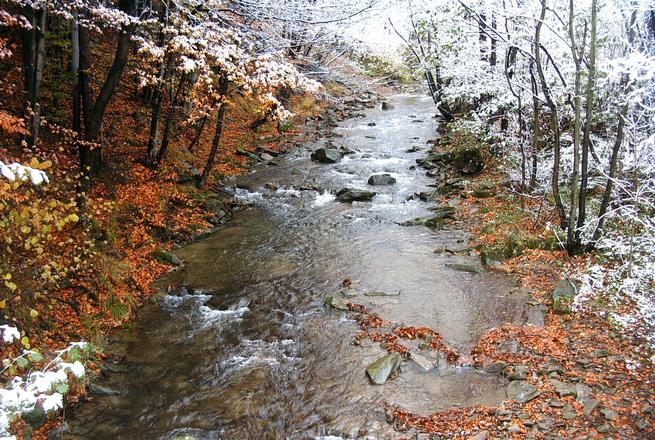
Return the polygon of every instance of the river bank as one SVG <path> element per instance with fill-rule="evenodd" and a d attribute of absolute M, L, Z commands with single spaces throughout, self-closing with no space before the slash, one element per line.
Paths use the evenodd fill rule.
<path fill-rule="evenodd" d="M 601 430 L 617 436 L 620 427 L 632 438 L 649 435 L 648 370 L 628 370 L 623 345 L 607 338 L 600 321 L 578 315 L 556 315 L 548 310 L 550 290 L 562 273 L 562 255 L 546 249 L 526 249 L 502 265 L 491 257 L 483 227 L 498 223 L 507 195 L 493 168 L 493 158 L 485 158 L 485 172 L 465 176 L 445 162 L 427 173 L 415 163 L 431 166 L 425 158 L 450 152 L 445 144 L 432 148 L 438 126 L 430 99 L 416 96 L 389 97 L 387 110 L 371 109 L 308 142 L 296 145 L 289 154 L 255 166 L 252 173 L 235 179 L 232 190 L 240 202 L 250 206 L 212 235 L 174 251 L 185 267 L 163 277 L 157 284 L 168 292 L 159 302 L 146 305 L 133 325 L 114 334 L 108 352 L 110 361 L 92 390 L 92 398 L 67 421 L 68 438 L 305 438 L 331 436 L 346 438 L 414 438 L 429 432 L 456 438 L 540 438 L 555 433 L 593 439 Z M 371 385 L 366 369 L 389 350 L 404 355 L 399 373 L 388 378 L 383 386 Z M 370 201 L 339 202 L 336 195 L 343 189 L 375 192 Z M 312 161 L 309 154 L 321 148 L 338 151 L 340 157 L 333 165 Z M 369 185 L 368 178 L 386 174 L 396 181 L 383 179 L 388 185 Z M 637 414 L 616 397 L 641 405 Z M 621 395 L 608 382 L 609 373 L 613 386 L 630 385 Z M 486 268 L 480 261 L 480 249 L 485 255 Z"/>

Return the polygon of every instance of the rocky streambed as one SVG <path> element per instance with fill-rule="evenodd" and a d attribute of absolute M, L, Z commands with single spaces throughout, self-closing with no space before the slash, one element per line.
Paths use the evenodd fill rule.
<path fill-rule="evenodd" d="M 439 188 L 430 185 L 446 169 L 438 164 L 446 159 L 427 156 L 438 127 L 430 97 L 399 94 L 388 99 L 384 110 L 379 104 L 337 124 L 328 134 L 296 146 L 285 156 L 264 159 L 248 174 L 231 183 L 234 194 L 249 206 L 217 232 L 174 252 L 185 266 L 159 281 L 168 294 L 143 308 L 138 319 L 128 328 L 115 333 L 108 350 L 112 360 L 91 391 L 95 396 L 67 420 L 67 439 L 152 439 L 331 438 L 406 438 L 414 433 L 398 433 L 388 421 L 389 407 L 420 414 L 468 406 L 493 407 L 508 399 L 529 399 L 534 392 L 511 365 L 482 370 L 474 367 L 471 351 L 483 332 L 506 323 L 524 323 L 528 318 L 527 297 L 509 277 L 487 270 L 476 257 L 468 255 L 467 234 L 449 225 L 454 209 L 436 204 L 434 194 L 444 187 L 457 188 L 458 179 L 444 175 Z M 464 173 L 472 171 L 476 158 L 465 159 L 456 166 Z M 334 113 L 312 122 L 334 126 Z"/>

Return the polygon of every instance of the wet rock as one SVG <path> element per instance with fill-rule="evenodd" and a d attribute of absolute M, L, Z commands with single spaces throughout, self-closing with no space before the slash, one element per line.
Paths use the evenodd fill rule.
<path fill-rule="evenodd" d="M 392 185 L 396 183 L 396 179 L 389 174 L 377 174 L 369 177 L 368 182 L 369 185 L 380 186 L 388 185 Z"/>
<path fill-rule="evenodd" d="M 109 387 L 93 383 L 88 386 L 89 393 L 99 396 L 114 396 L 121 395 L 119 391 Z"/>
<path fill-rule="evenodd" d="M 177 434 L 179 435 L 175 435 L 171 440 L 197 440 L 197 438 L 196 437 L 189 434 Z"/>
<path fill-rule="evenodd" d="M 390 110 L 394 108 L 392 104 L 388 103 L 387 101 L 383 101 L 381 104 L 381 109 L 384 110 Z"/>
<path fill-rule="evenodd" d="M 369 201 L 377 194 L 374 192 L 363 190 L 348 188 L 344 188 L 336 193 L 336 200 L 340 202 L 349 203 L 356 201 Z"/>
<path fill-rule="evenodd" d="M 420 147 L 416 146 L 412 146 L 412 147 L 406 150 L 405 149 L 405 153 L 414 153 L 422 151 Z"/>
<path fill-rule="evenodd" d="M 178 266 L 182 264 L 180 258 L 163 249 L 152 251 L 151 255 L 154 259 L 161 263 L 173 265 Z"/>
<path fill-rule="evenodd" d="M 456 208 L 451 206 L 440 206 L 436 207 L 431 207 L 430 210 L 434 212 L 434 216 L 437 218 L 446 219 L 452 219 L 454 215 L 456 212 Z"/>
<path fill-rule="evenodd" d="M 425 226 L 430 228 L 435 229 L 439 228 L 443 226 L 443 220 L 438 217 L 433 217 L 429 218 L 425 217 L 418 217 L 416 218 L 399 223 L 400 226 Z"/>
<path fill-rule="evenodd" d="M 397 371 L 400 365 L 402 358 L 398 353 L 390 353 L 378 359 L 366 368 L 366 372 L 371 382 L 376 385 L 383 385 L 391 375 Z"/>
<path fill-rule="evenodd" d="M 461 263 L 446 263 L 446 267 L 450 268 L 454 270 L 472 273 L 479 274 L 484 272 L 484 270 L 481 266 L 477 264 Z"/>
<path fill-rule="evenodd" d="M 431 370 L 434 366 L 434 362 L 422 355 L 418 353 L 414 352 L 410 352 L 410 360 L 412 361 L 422 369 L 422 370 L 427 371 Z"/>
<path fill-rule="evenodd" d="M 612 421 L 618 419 L 619 415 L 617 412 L 607 408 L 603 408 L 598 412 L 607 420 Z"/>
<path fill-rule="evenodd" d="M 48 440 L 59 440 L 64 439 L 67 435 L 71 433 L 70 425 L 64 421 L 62 424 L 52 429 L 48 433 Z"/>
<path fill-rule="evenodd" d="M 508 398 L 517 401 L 522 404 L 528 402 L 533 399 L 539 396 L 540 394 L 536 387 L 526 381 L 512 381 L 506 388 L 506 393 Z"/>
<path fill-rule="evenodd" d="M 600 405 L 600 401 L 599 401 L 595 399 L 589 399 L 585 401 L 584 400 L 583 407 L 583 411 L 582 409 L 584 415 L 589 416 L 593 413 L 596 408 Z"/>
<path fill-rule="evenodd" d="M 261 153 L 260 156 L 261 159 L 265 161 L 269 161 L 274 159 L 275 158 L 271 155 L 267 153 Z"/>
<path fill-rule="evenodd" d="M 376 297 L 395 296 L 400 296 L 401 292 L 400 291 L 396 293 L 389 293 L 378 291 L 371 291 L 363 293 L 365 296 Z"/>
<path fill-rule="evenodd" d="M 376 126 L 377 124 L 375 122 L 371 122 L 367 124 L 367 126 L 372 127 Z"/>
<path fill-rule="evenodd" d="M 528 376 L 528 370 L 526 366 L 522 365 L 510 365 L 505 368 L 505 374 L 510 381 L 517 380 L 526 380 Z"/>
<path fill-rule="evenodd" d="M 319 148 L 311 154 L 311 159 L 318 162 L 327 164 L 331 164 L 340 162 L 342 158 L 342 154 L 339 150 L 333 149 Z"/>
<path fill-rule="evenodd" d="M 551 295 L 553 311 L 565 314 L 571 312 L 571 305 L 576 292 L 576 290 L 572 283 L 567 279 L 563 279 L 557 283 Z"/>
<path fill-rule="evenodd" d="M 558 380 L 554 379 L 550 379 L 551 385 L 555 388 L 555 392 L 561 397 L 565 397 L 569 396 L 576 397 L 577 393 L 576 389 L 572 386 L 568 384 Z"/>
<path fill-rule="evenodd" d="M 334 295 L 327 298 L 326 297 L 325 304 L 329 307 L 331 307 L 338 310 L 348 310 L 346 299 L 343 297 L 338 295 Z"/>

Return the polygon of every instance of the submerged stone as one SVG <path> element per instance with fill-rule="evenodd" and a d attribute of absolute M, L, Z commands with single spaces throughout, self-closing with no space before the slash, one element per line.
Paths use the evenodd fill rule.
<path fill-rule="evenodd" d="M 374 192 L 363 190 L 348 188 L 344 188 L 336 193 L 336 200 L 340 202 L 349 203 L 355 201 L 369 201 L 377 194 Z"/>
<path fill-rule="evenodd" d="M 326 298 L 325 303 L 327 306 L 340 310 L 348 310 L 346 299 L 341 296 L 336 295 Z"/>
<path fill-rule="evenodd" d="M 402 358 L 398 353 L 390 353 L 378 359 L 367 367 L 366 372 L 371 382 L 376 385 L 383 385 L 393 373 L 397 371 L 400 365 Z"/>
<path fill-rule="evenodd" d="M 368 182 L 369 185 L 379 186 L 392 185 L 396 183 L 396 179 L 389 174 L 377 174 L 369 177 Z"/>
<path fill-rule="evenodd" d="M 461 271 L 478 274 L 484 271 L 482 267 L 476 264 L 460 263 L 446 263 L 446 267 L 450 268 L 454 270 Z"/>

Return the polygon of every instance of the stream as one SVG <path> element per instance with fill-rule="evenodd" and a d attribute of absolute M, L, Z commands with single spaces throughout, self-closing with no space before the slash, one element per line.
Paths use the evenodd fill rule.
<path fill-rule="evenodd" d="M 238 198 L 251 204 L 216 234 L 175 251 L 186 267 L 166 275 L 159 283 L 176 291 L 186 285 L 187 295 L 172 294 L 145 305 L 128 328 L 112 333 L 108 353 L 126 359 L 121 365 L 110 365 L 96 384 L 96 396 L 67 417 L 71 439 L 164 439 L 168 440 L 360 438 L 381 439 L 405 438 L 386 421 L 383 401 L 420 414 L 471 404 L 494 406 L 506 400 L 504 379 L 470 368 L 470 351 L 484 331 L 507 322 L 521 322 L 525 314 L 525 298 L 511 293 L 516 284 L 507 277 L 494 272 L 468 273 L 446 267 L 446 262 L 478 259 L 433 253 L 436 247 L 465 248 L 468 235 L 450 226 L 435 232 L 423 226 L 399 226 L 400 222 L 430 214 L 430 204 L 409 197 L 434 183 L 422 169 L 411 167 L 428 151 L 437 129 L 434 104 L 428 96 L 398 95 L 387 98 L 394 108 L 366 110 L 365 117 L 346 120 L 334 129 L 334 137 L 307 143 L 276 159 L 277 167 L 262 163 L 236 181 Z M 399 376 L 380 386 L 370 385 L 365 373 L 366 366 L 386 352 L 378 344 L 366 339 L 359 346 L 352 343 L 359 330 L 354 314 L 325 307 L 325 297 L 339 293 L 343 279 L 352 279 L 352 301 L 370 307 L 371 311 L 394 324 L 431 327 L 464 356 L 458 365 L 424 371 L 408 360 L 403 362 Z M 329 142 L 355 150 L 335 165 L 311 162 L 309 153 Z M 346 186 L 377 191 L 372 201 L 348 204 L 335 201 L 334 193 Z M 370 187 L 366 182 L 371 174 L 389 173 L 398 180 L 395 185 Z M 387 296 L 365 296 L 372 291 L 391 294 Z"/>

